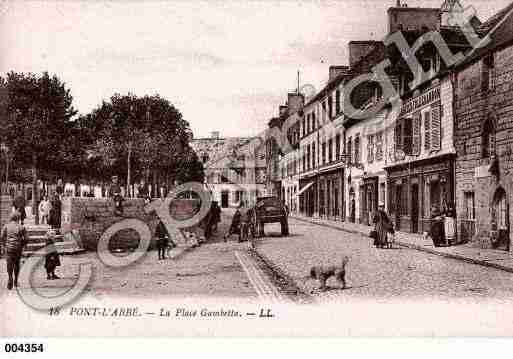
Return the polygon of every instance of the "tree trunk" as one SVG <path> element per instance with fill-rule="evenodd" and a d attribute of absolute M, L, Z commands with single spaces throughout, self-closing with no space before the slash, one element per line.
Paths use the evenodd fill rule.
<path fill-rule="evenodd" d="M 127 169 L 127 174 L 126 193 L 127 197 L 131 197 L 131 157 L 132 147 L 132 143 L 131 140 L 128 144 L 128 150 Z"/>
<path fill-rule="evenodd" d="M 37 184 L 38 180 L 37 167 L 37 158 L 35 154 L 33 154 L 32 161 L 32 213 L 34 214 L 35 224 L 38 225 L 39 223 L 38 202 L 39 193 L 39 189 Z"/>

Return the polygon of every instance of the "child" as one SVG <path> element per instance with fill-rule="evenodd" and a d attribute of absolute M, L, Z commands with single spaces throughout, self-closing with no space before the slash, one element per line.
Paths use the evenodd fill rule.
<path fill-rule="evenodd" d="M 54 245 L 55 231 L 51 230 L 47 233 L 46 243 L 47 249 L 47 253 L 45 257 L 45 268 L 47 272 L 47 279 L 49 280 L 60 279 L 55 273 L 55 268 L 61 265 L 59 255 Z"/>

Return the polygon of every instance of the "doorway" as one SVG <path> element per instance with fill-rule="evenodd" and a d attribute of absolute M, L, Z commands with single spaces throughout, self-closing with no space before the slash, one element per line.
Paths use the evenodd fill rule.
<path fill-rule="evenodd" d="M 229 206 L 229 192 L 227 191 L 222 191 L 221 194 L 221 207 L 224 208 L 228 208 Z"/>
<path fill-rule="evenodd" d="M 509 251 L 510 246 L 509 235 L 510 230 L 509 219 L 509 205 L 505 191 L 502 187 L 496 190 L 493 200 L 492 213 L 492 230 L 491 237 L 493 248 Z"/>
<path fill-rule="evenodd" d="M 419 185 L 416 183 L 411 185 L 411 215 L 412 225 L 411 229 L 412 233 L 418 233 L 419 229 L 418 223 L 419 217 Z"/>

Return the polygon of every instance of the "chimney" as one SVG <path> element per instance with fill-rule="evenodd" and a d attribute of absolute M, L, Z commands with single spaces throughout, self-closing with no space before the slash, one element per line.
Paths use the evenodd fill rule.
<path fill-rule="evenodd" d="M 288 104 L 289 114 L 293 114 L 303 109 L 304 103 L 305 103 L 304 94 L 290 93 L 288 95 Z"/>
<path fill-rule="evenodd" d="M 344 74 L 348 74 L 350 70 L 349 66 L 330 66 L 329 69 L 329 80 L 330 82 L 335 78 L 340 75 Z"/>
<path fill-rule="evenodd" d="M 376 48 L 382 45 L 382 43 L 377 41 L 371 40 L 366 41 L 353 41 L 349 42 L 349 59 L 350 67 L 353 68 L 356 63 L 362 58 L 366 56 Z"/>
<path fill-rule="evenodd" d="M 280 105 L 279 108 L 279 116 L 281 117 L 286 115 L 288 111 L 288 106 L 286 105 Z"/>
<path fill-rule="evenodd" d="M 212 131 L 211 134 L 211 138 L 214 139 L 219 139 L 220 137 L 220 132 L 218 131 Z"/>

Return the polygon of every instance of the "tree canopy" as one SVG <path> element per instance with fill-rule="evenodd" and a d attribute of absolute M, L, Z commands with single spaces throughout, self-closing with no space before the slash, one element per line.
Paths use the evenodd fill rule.
<path fill-rule="evenodd" d="M 182 182 L 193 180 L 203 181 L 203 167 L 189 144 L 192 134 L 188 122 L 184 120 L 182 114 L 168 100 L 156 95 L 140 97 L 132 94 L 115 94 L 88 114 L 77 116 L 70 90 L 56 75 L 11 72 L 4 78 L 0 77 L 0 135 L 17 167 L 38 169 L 44 179 L 54 173 L 68 181 L 92 180 L 105 181 L 112 175 L 126 174 L 130 183 L 140 180 L 170 184 L 176 180 Z"/>

